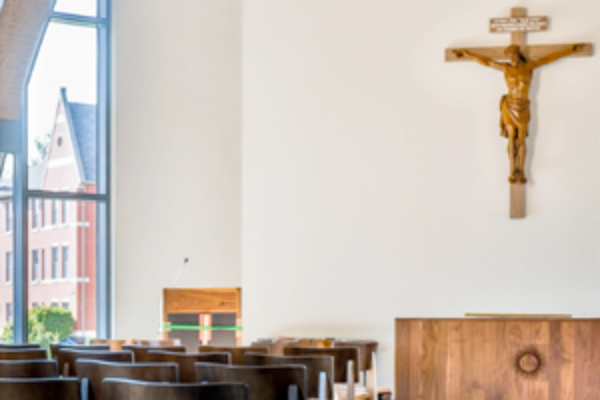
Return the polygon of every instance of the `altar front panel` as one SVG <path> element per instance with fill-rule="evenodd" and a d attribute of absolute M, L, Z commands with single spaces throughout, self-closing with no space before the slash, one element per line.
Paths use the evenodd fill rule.
<path fill-rule="evenodd" d="M 600 320 L 559 320 L 463 319 L 398 319 L 396 323 L 396 400 L 600 400 Z"/>

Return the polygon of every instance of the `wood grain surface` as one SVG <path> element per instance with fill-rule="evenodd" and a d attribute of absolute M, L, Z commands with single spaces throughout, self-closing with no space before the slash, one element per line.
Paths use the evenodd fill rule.
<path fill-rule="evenodd" d="M 396 320 L 396 400 L 600 400 L 600 320 L 583 320 L 579 319 L 519 320 L 502 319 L 400 320 Z M 518 368 L 519 355 L 533 350 L 541 356 L 541 367 L 537 373 L 529 376 Z"/>
<path fill-rule="evenodd" d="M 241 315 L 241 300 L 240 289 L 236 288 L 216 288 L 214 289 L 164 289 L 164 315 L 180 313 L 186 314 L 193 313 L 234 313 L 239 316 Z"/>
<path fill-rule="evenodd" d="M 473 53 L 499 60 L 506 60 L 507 58 L 504 52 L 508 46 L 501 47 L 474 47 L 452 48 L 446 49 L 445 57 L 447 62 L 466 62 L 470 60 L 457 57 L 454 53 L 455 50 L 464 49 L 468 50 Z M 526 46 L 526 50 L 528 51 L 528 56 L 533 59 L 544 57 L 550 54 L 564 49 L 575 44 L 548 45 L 540 45 Z M 593 44 L 589 43 L 586 43 L 582 51 L 571 55 L 568 57 L 588 57 L 594 55 Z"/>
<path fill-rule="evenodd" d="M 525 218 L 526 214 L 526 192 L 524 184 L 510 184 L 510 210 L 509 214 L 511 219 L 521 219 Z"/>

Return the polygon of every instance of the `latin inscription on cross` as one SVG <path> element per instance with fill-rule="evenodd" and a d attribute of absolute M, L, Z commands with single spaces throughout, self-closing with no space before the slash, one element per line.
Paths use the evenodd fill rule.
<path fill-rule="evenodd" d="M 511 188 L 510 193 L 510 218 L 525 218 L 525 185 L 527 181 L 525 174 L 525 159 L 527 151 L 526 139 L 529 133 L 528 128 L 530 117 L 529 91 L 534 70 L 564 57 L 581 57 L 593 55 L 593 44 L 572 44 L 527 46 L 526 33 L 548 30 L 548 17 L 528 17 L 526 8 L 513 8 L 510 18 L 491 19 L 490 28 L 491 33 L 511 33 L 511 47 L 454 48 L 446 49 L 446 61 L 475 61 L 481 64 L 504 72 L 509 94 L 502 98 L 501 109 L 501 134 L 509 140 L 508 152 L 511 169 L 509 180 Z M 509 60 L 506 64 L 500 60 Z"/>

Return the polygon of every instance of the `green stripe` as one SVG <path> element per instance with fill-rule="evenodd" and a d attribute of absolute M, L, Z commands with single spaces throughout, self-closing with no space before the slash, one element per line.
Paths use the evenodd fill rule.
<path fill-rule="evenodd" d="M 165 324 L 164 329 L 174 330 L 197 331 L 242 331 L 242 326 L 207 326 L 189 325 L 185 325 Z"/>

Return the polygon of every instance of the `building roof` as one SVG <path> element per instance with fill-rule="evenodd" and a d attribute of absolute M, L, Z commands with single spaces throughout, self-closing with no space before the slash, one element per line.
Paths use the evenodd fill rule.
<path fill-rule="evenodd" d="M 97 158 L 97 108 L 95 105 L 78 103 L 67 103 L 70 112 L 71 128 L 74 138 L 74 143 L 77 147 L 76 151 L 79 150 L 81 174 L 85 182 L 93 183 L 96 182 Z"/>
<path fill-rule="evenodd" d="M 73 103 L 68 101 L 67 88 L 61 88 L 60 95 L 65 110 L 75 154 L 74 155 L 77 161 L 78 168 L 82 183 L 96 183 L 96 165 L 97 159 L 96 155 L 97 151 L 97 109 L 96 105 L 79 103 Z"/>
<path fill-rule="evenodd" d="M 68 102 L 67 91 L 64 87 L 60 93 L 66 114 L 75 154 L 79 171 L 79 175 L 83 182 L 88 183 L 95 183 L 97 175 L 97 105 L 71 102 Z M 43 190 L 46 167 L 48 161 L 46 157 L 41 163 L 28 167 L 29 190 Z M 0 198 L 12 197 L 12 179 L 0 178 L 0 192 Z M 0 153 L 0 177 L 5 167 L 5 158 L 3 153 Z"/>

